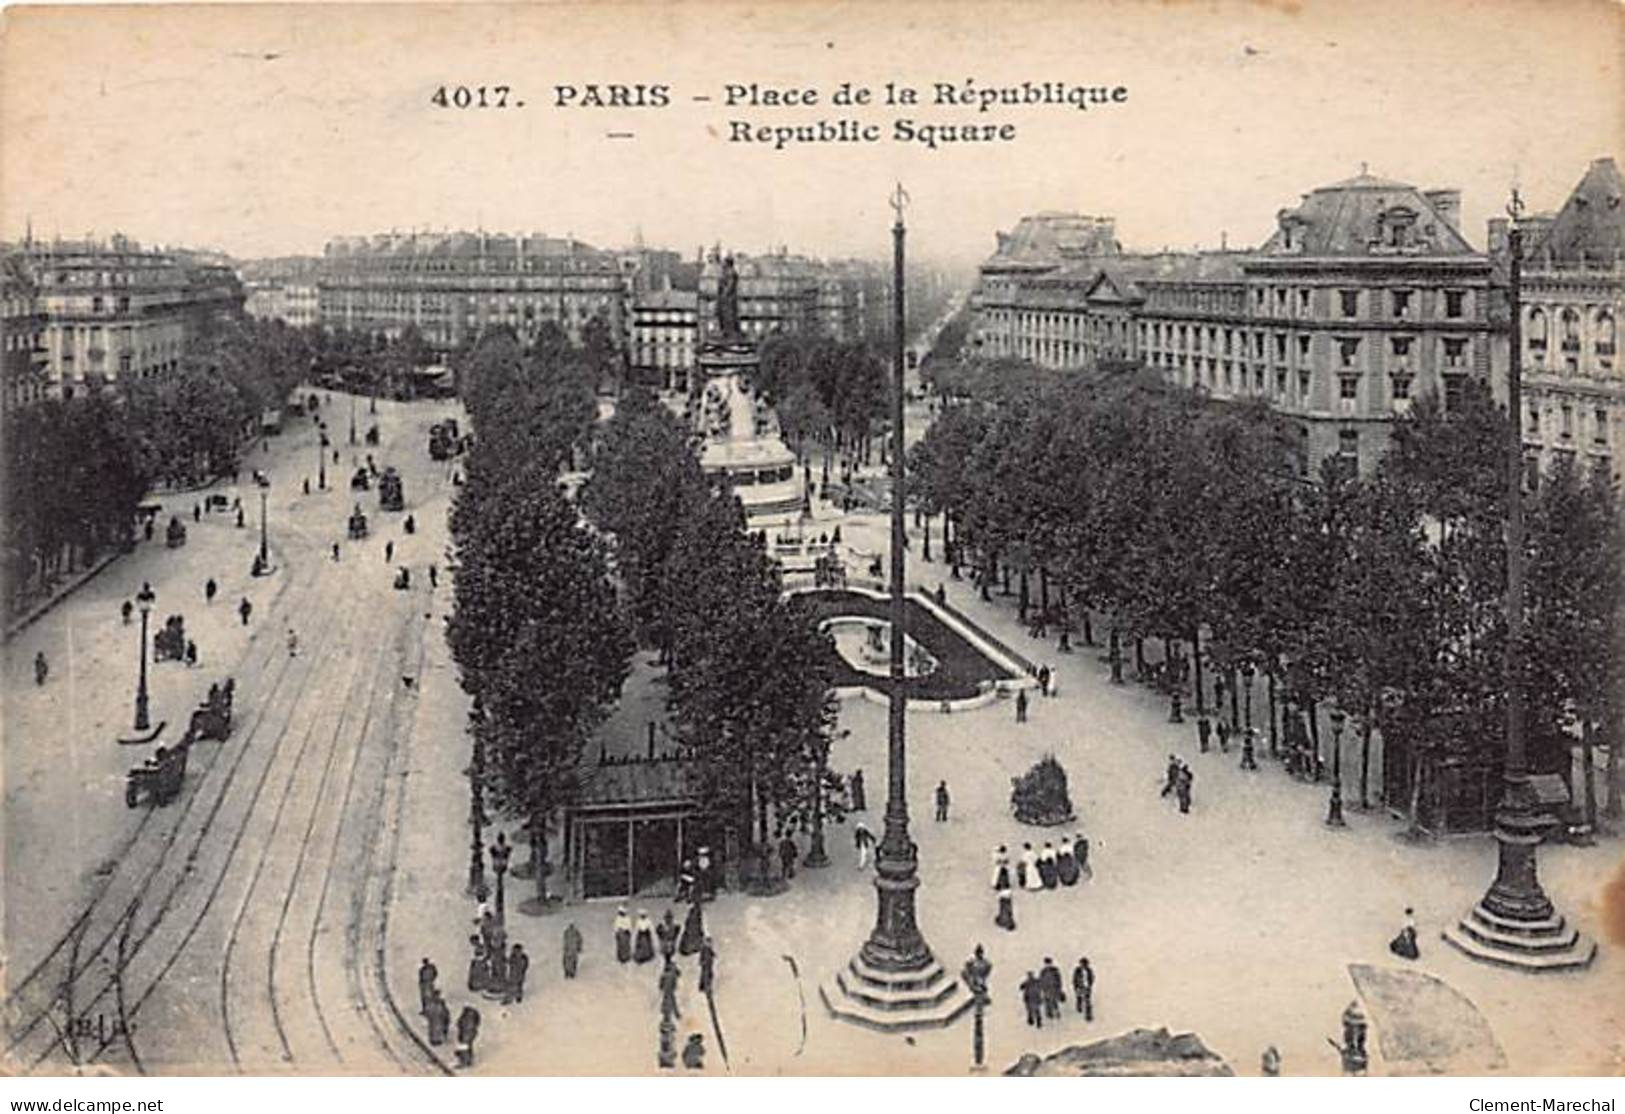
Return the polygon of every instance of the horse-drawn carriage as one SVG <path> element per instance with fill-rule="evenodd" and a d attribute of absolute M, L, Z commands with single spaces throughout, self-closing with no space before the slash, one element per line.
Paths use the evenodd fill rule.
<path fill-rule="evenodd" d="M 177 516 L 172 516 L 166 531 L 166 547 L 171 548 L 178 548 L 184 545 L 187 539 L 187 529 Z"/>
<path fill-rule="evenodd" d="M 365 438 L 366 444 L 370 446 L 378 446 L 380 437 L 379 434 L 379 428 L 375 423 L 366 431 Z"/>
<path fill-rule="evenodd" d="M 185 632 L 183 616 L 176 614 L 168 617 L 163 627 L 154 633 L 153 640 L 155 662 L 178 661 L 185 659 L 187 640 Z"/>
<path fill-rule="evenodd" d="M 448 418 L 431 426 L 429 449 L 431 460 L 444 461 L 461 451 L 462 445 L 456 418 Z"/>
<path fill-rule="evenodd" d="M 229 737 L 232 727 L 232 709 L 235 685 L 234 678 L 229 678 L 222 684 L 211 684 L 206 701 L 193 711 L 186 736 L 181 745 L 186 746 L 192 741 L 207 740 L 222 741 Z"/>
<path fill-rule="evenodd" d="M 126 783 L 125 800 L 129 808 L 136 808 L 144 799 L 155 805 L 165 806 L 179 794 L 185 774 L 189 745 L 184 743 L 173 750 L 159 746 L 153 756 L 142 764 L 129 770 Z"/>
<path fill-rule="evenodd" d="M 350 486 L 352 490 L 365 491 L 369 490 L 371 486 L 370 472 L 365 468 L 358 468 L 352 477 Z"/>
<path fill-rule="evenodd" d="M 388 511 L 400 511 L 404 509 L 404 497 L 401 479 L 394 467 L 390 466 L 385 469 L 379 480 L 378 485 L 381 509 Z"/>
<path fill-rule="evenodd" d="M 348 521 L 348 535 L 351 540 L 357 540 L 365 538 L 369 531 L 367 517 L 357 504 Z"/>

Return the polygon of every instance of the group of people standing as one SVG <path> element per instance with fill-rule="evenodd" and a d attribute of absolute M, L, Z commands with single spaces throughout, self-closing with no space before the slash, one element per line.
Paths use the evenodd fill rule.
<path fill-rule="evenodd" d="M 1066 1000 L 1061 971 L 1050 957 L 1045 957 L 1042 967 L 1036 972 L 1029 970 L 1019 987 L 1026 1013 L 1026 1021 L 1029 1026 L 1041 1029 L 1045 1020 L 1058 1022 L 1062 1015 L 1061 1006 Z M 1095 983 L 1095 974 L 1087 957 L 1080 957 L 1072 973 L 1073 998 L 1076 1012 L 1084 1015 L 1086 1021 L 1093 1021 L 1093 994 Z"/>
<path fill-rule="evenodd" d="M 1165 798 L 1172 793 L 1176 798 L 1181 813 L 1188 813 L 1191 805 L 1194 774 L 1188 765 L 1176 755 L 1170 754 L 1165 779 L 1160 795 Z"/>
<path fill-rule="evenodd" d="M 998 908 L 994 923 L 1007 930 L 1014 930 L 1016 926 L 1013 909 L 1014 888 L 1032 891 L 1074 886 L 1082 879 L 1092 876 L 1089 860 L 1089 841 L 1080 834 L 1060 839 L 1059 846 L 1046 840 L 1041 851 L 1035 851 L 1031 843 L 1024 843 L 1021 855 L 1013 862 L 1005 845 L 1000 845 L 993 853 L 992 887 L 997 894 Z"/>
<path fill-rule="evenodd" d="M 451 1028 L 451 1011 L 444 995 L 437 986 L 438 970 L 428 957 L 423 957 L 418 973 L 418 981 L 420 996 L 420 1013 L 425 1017 L 430 1045 L 441 1046 L 449 1039 Z M 458 1067 L 471 1067 L 473 1062 L 473 1049 L 482 1021 L 480 1013 L 474 1005 L 466 1005 L 457 1017 L 455 1053 Z"/>
<path fill-rule="evenodd" d="M 712 939 L 704 933 L 702 907 L 704 892 L 698 880 L 691 878 L 685 889 L 690 899 L 689 910 L 681 927 L 676 922 L 672 910 L 668 908 L 659 924 L 652 923 L 646 910 L 640 909 L 634 923 L 625 905 L 619 907 L 613 923 L 616 957 L 619 962 L 643 964 L 654 960 L 657 948 L 663 961 L 658 980 L 662 1021 L 682 1018 L 676 987 L 682 973 L 676 962 L 677 955 L 698 955 L 698 991 L 709 999 L 715 988 L 716 951 Z M 681 1055 L 684 1068 L 695 1071 L 703 1067 L 704 1039 L 700 1033 L 694 1031 L 688 1037 Z"/>

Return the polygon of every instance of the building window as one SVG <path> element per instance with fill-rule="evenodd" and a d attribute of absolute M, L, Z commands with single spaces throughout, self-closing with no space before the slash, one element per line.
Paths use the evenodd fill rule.
<path fill-rule="evenodd" d="M 1396 374 L 1391 377 L 1393 398 L 1397 400 L 1406 400 L 1410 399 L 1412 376 L 1405 374 Z"/>
<path fill-rule="evenodd" d="M 1538 437 L 1540 430 L 1540 414 L 1538 405 L 1532 402 L 1528 409 L 1528 424 L 1527 428 L 1529 433 Z"/>
<path fill-rule="evenodd" d="M 1459 368 L 1464 366 L 1465 348 L 1466 342 L 1465 338 L 1445 338 L 1443 342 L 1444 362 L 1447 367 Z"/>
<path fill-rule="evenodd" d="M 1357 430 L 1351 429 L 1339 430 L 1337 457 L 1342 468 L 1349 474 L 1357 473 L 1359 454 L 1359 435 Z"/>
<path fill-rule="evenodd" d="M 1308 316 L 1310 313 L 1311 302 L 1310 301 L 1310 291 L 1307 289 L 1298 289 L 1298 311 L 1301 316 Z"/>
<path fill-rule="evenodd" d="M 1464 317 L 1465 291 L 1457 290 L 1445 290 L 1444 294 L 1445 304 L 1445 317 L 1453 319 Z"/>
<path fill-rule="evenodd" d="M 1528 348 L 1533 352 L 1542 353 L 1546 350 L 1548 341 L 1548 321 L 1545 313 L 1541 308 L 1537 307 L 1531 311 L 1528 326 Z"/>
<path fill-rule="evenodd" d="M 1277 370 L 1275 377 L 1275 392 L 1277 396 L 1284 397 L 1287 392 L 1287 385 L 1288 377 L 1285 370 Z"/>
<path fill-rule="evenodd" d="M 1408 358 L 1413 338 L 1409 337 L 1392 337 L 1391 342 L 1392 355 L 1398 363 L 1404 364 Z"/>
<path fill-rule="evenodd" d="M 1298 356 L 1301 361 L 1307 362 L 1310 355 L 1311 337 L 1306 334 L 1297 335 L 1297 339 Z"/>
<path fill-rule="evenodd" d="M 1524 458 L 1523 486 L 1527 493 L 1534 493 L 1538 491 L 1540 477 L 1539 458 L 1536 453 L 1526 452 Z"/>
<path fill-rule="evenodd" d="M 1391 295 L 1393 316 L 1397 319 L 1403 319 L 1409 317 L 1412 292 L 1408 290 L 1394 290 Z"/>
<path fill-rule="evenodd" d="M 1306 401 L 1310 392 L 1311 378 L 1311 372 L 1306 370 L 1298 372 L 1298 387 L 1300 398 Z"/>
<path fill-rule="evenodd" d="M 1339 398 L 1345 400 L 1356 400 L 1358 396 L 1358 389 L 1360 377 L 1358 374 L 1340 374 L 1339 379 Z"/>
<path fill-rule="evenodd" d="M 1598 356 L 1611 358 L 1615 354 L 1616 338 L 1615 320 L 1610 310 L 1602 309 L 1597 312 L 1595 320 L 1595 351 Z M 1611 367 L 1611 359 L 1605 359 L 1600 362 L 1605 369 Z"/>
<path fill-rule="evenodd" d="M 1579 327 L 1579 314 L 1571 308 L 1566 308 L 1561 312 L 1562 348 L 1564 352 L 1577 352 L 1580 346 Z"/>
<path fill-rule="evenodd" d="M 1345 368 L 1352 368 L 1356 366 L 1358 358 L 1360 342 L 1359 338 L 1345 338 L 1338 338 L 1340 365 Z"/>
<path fill-rule="evenodd" d="M 1359 295 L 1359 290 L 1340 290 L 1340 307 L 1342 316 L 1346 318 L 1358 317 Z"/>
<path fill-rule="evenodd" d="M 1445 405 L 1447 411 L 1456 411 L 1461 407 L 1466 378 L 1465 374 L 1455 373 L 1447 373 L 1443 376 L 1445 389 Z"/>
<path fill-rule="evenodd" d="M 1608 443 L 1608 412 L 1605 408 L 1599 407 L 1594 410 L 1594 433 L 1593 440 L 1595 444 L 1604 445 Z"/>
<path fill-rule="evenodd" d="M 1571 404 L 1565 402 L 1561 405 L 1560 412 L 1561 416 L 1560 437 L 1566 441 L 1572 439 L 1573 431 L 1573 409 Z"/>

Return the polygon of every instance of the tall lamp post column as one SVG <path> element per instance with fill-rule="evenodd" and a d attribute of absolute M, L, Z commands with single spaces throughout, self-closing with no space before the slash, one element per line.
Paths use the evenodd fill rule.
<path fill-rule="evenodd" d="M 508 869 L 509 860 L 512 853 L 512 847 L 507 841 L 504 833 L 500 832 L 490 849 L 492 867 L 496 878 L 495 901 L 496 919 L 499 924 L 505 923 L 505 894 L 504 879 Z"/>
<path fill-rule="evenodd" d="M 268 566 L 268 529 L 267 522 L 268 500 L 268 490 L 262 486 L 260 491 L 261 503 L 261 533 L 259 553 L 259 561 L 262 567 Z"/>
<path fill-rule="evenodd" d="M 326 466 L 327 450 L 330 444 L 328 436 L 325 430 L 325 421 L 318 425 L 319 431 L 318 445 L 319 481 L 318 486 L 320 490 L 326 490 Z"/>
<path fill-rule="evenodd" d="M 1347 827 L 1343 812 L 1343 806 L 1341 758 L 1342 750 L 1341 741 L 1346 719 L 1344 712 L 1340 709 L 1334 709 L 1329 716 L 1332 733 L 1333 748 L 1332 771 L 1332 786 L 1326 823 L 1327 827 L 1342 828 Z"/>
<path fill-rule="evenodd" d="M 357 443 L 356 420 L 356 396 L 352 393 L 350 397 L 349 443 L 353 446 Z"/>
<path fill-rule="evenodd" d="M 1595 957 L 1598 945 L 1569 925 L 1544 892 L 1537 874 L 1537 847 L 1553 820 L 1540 808 L 1530 783 L 1525 739 L 1524 612 L 1524 492 L 1522 383 L 1521 274 L 1523 248 L 1522 203 L 1515 189 L 1508 206 L 1509 344 L 1505 472 L 1506 620 L 1504 679 L 1506 690 L 1506 736 L 1502 794 L 1494 818 L 1498 857 L 1496 877 L 1481 900 L 1442 935 L 1471 958 L 1528 971 L 1573 969 L 1588 966 Z"/>
<path fill-rule="evenodd" d="M 1255 749 L 1255 731 L 1251 719 L 1251 699 L 1255 669 L 1250 661 L 1242 665 L 1240 670 L 1243 682 L 1244 696 L 1244 725 L 1241 770 L 1256 770 Z"/>
<path fill-rule="evenodd" d="M 150 729 L 147 672 L 147 653 L 149 616 L 156 598 L 150 584 L 145 581 L 136 598 L 140 608 L 141 618 L 141 628 L 139 654 L 139 672 L 138 687 L 135 699 L 134 730 L 143 731 Z"/>

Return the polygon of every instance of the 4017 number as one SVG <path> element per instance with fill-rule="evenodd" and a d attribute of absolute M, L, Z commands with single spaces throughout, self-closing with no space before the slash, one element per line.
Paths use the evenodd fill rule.
<path fill-rule="evenodd" d="M 454 108 L 458 109 L 522 107 L 524 102 L 510 99 L 511 87 L 505 85 L 455 86 L 442 85 L 436 88 L 430 99 L 431 104 L 441 108 Z"/>

